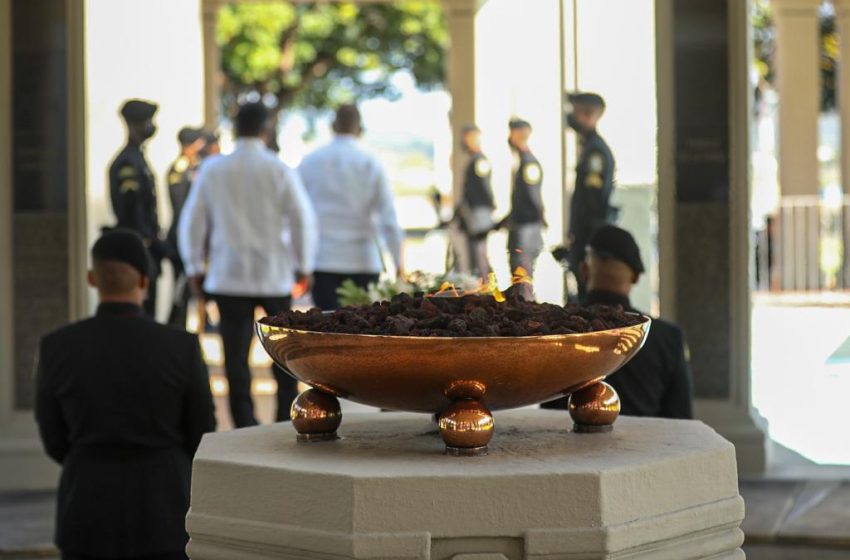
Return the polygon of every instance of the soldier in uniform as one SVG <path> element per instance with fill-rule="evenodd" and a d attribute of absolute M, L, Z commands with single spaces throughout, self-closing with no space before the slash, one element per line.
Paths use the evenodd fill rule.
<path fill-rule="evenodd" d="M 685 334 L 679 326 L 653 317 L 651 328 L 643 348 L 633 359 L 607 379 L 621 397 L 621 414 L 628 415 L 691 419 L 693 415 L 693 390 Z M 590 237 L 586 258 L 579 265 L 577 273 L 583 277 L 588 289 L 581 303 L 587 305 L 621 306 L 625 311 L 640 312 L 633 308 L 629 298 L 632 289 L 645 270 L 637 244 L 629 232 L 612 225 L 603 225 Z M 562 398 L 544 403 L 540 407 L 566 410 L 569 398 Z"/>
<path fill-rule="evenodd" d="M 491 270 L 487 254 L 487 237 L 494 224 L 492 214 L 495 207 L 491 183 L 491 164 L 481 150 L 480 143 L 480 130 L 474 125 L 467 125 L 462 132 L 462 148 L 469 156 L 465 169 L 460 200 L 455 213 L 455 221 L 462 235 L 461 246 L 457 252 L 460 256 L 467 251 L 465 262 L 459 262 L 460 267 L 464 272 L 469 271 L 485 279 Z"/>
<path fill-rule="evenodd" d="M 614 175 L 615 163 L 613 155 L 606 142 L 596 131 L 597 124 L 605 110 L 605 103 L 602 97 L 594 93 L 575 93 L 567 95 L 573 111 L 566 115 L 567 124 L 578 133 L 581 149 L 576 170 L 576 181 L 570 209 L 569 240 L 568 262 L 578 287 L 578 299 L 583 298 L 585 293 L 585 283 L 578 271 L 579 264 L 584 261 L 587 244 L 596 230 L 603 225 L 612 224 L 616 221 L 617 209 L 610 205 L 610 199 L 614 189 Z"/>
<path fill-rule="evenodd" d="M 512 119 L 509 123 L 509 144 L 514 158 L 510 213 L 501 225 L 507 225 L 509 233 L 508 240 L 509 265 L 513 272 L 520 266 L 533 278 L 535 263 L 543 247 L 543 230 L 546 226 L 541 190 L 542 180 L 542 170 L 540 164 L 529 148 L 528 141 L 532 131 L 531 125 L 526 121 L 519 119 Z M 532 296 L 530 285 L 524 284 L 527 288 L 525 295 L 529 300 Z"/>
<path fill-rule="evenodd" d="M 126 123 L 128 134 L 127 144 L 118 154 L 109 168 L 110 193 L 113 211 L 117 219 L 117 227 L 139 232 L 153 259 L 147 298 L 144 303 L 144 309 L 147 315 L 154 317 L 156 306 L 156 287 L 160 262 L 168 253 L 166 243 L 160 239 L 154 176 L 142 150 L 142 145 L 155 134 L 156 128 L 152 121 L 157 109 L 157 105 L 143 100 L 134 99 L 125 102 L 120 111 Z"/>
<path fill-rule="evenodd" d="M 172 221 L 166 239 L 170 249 L 169 254 L 174 270 L 175 293 L 173 303 L 168 322 L 176 327 L 185 328 L 188 301 L 191 293 L 187 288 L 183 265 L 179 253 L 177 239 L 177 227 L 183 206 L 188 196 L 190 188 L 200 161 L 200 153 L 206 144 L 203 130 L 198 128 L 184 127 L 178 133 L 178 139 L 181 149 L 180 156 L 171 164 L 167 176 L 167 181 L 172 211 Z"/>

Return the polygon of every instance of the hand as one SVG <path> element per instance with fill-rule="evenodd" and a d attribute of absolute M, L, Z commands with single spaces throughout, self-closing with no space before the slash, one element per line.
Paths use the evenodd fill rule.
<path fill-rule="evenodd" d="M 205 299 L 203 290 L 204 276 L 202 275 L 190 276 L 187 281 L 193 296 L 201 300 Z"/>

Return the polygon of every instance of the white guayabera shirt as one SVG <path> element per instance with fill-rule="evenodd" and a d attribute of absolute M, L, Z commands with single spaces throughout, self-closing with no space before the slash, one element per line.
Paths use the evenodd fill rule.
<path fill-rule="evenodd" d="M 397 219 L 392 193 L 385 170 L 377 159 L 359 147 L 355 138 L 350 135 L 338 135 L 330 144 L 315 151 L 306 157 L 298 169 L 319 220 L 320 239 L 316 265 L 317 271 L 337 273 L 381 273 L 382 267 L 378 238 L 382 239 L 393 259 L 396 269 L 400 266 L 403 234 Z"/>
<path fill-rule="evenodd" d="M 296 272 L 313 273 L 318 238 L 315 213 L 297 174 L 287 166 L 257 138 L 239 138 L 232 154 L 214 157 L 201 165 L 181 215 L 178 233 L 179 248 L 188 276 L 203 275 L 206 260 L 208 265 L 204 288 L 206 292 L 219 295 L 267 296 L 283 296 L 291 294 Z"/>

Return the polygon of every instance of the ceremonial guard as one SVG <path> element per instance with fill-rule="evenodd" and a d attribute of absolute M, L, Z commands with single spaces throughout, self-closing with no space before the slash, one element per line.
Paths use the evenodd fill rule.
<path fill-rule="evenodd" d="M 520 119 L 512 119 L 509 123 L 509 145 L 514 157 L 510 213 L 503 223 L 509 229 L 508 242 L 509 264 L 513 272 L 520 266 L 533 278 L 535 263 L 543 247 L 543 230 L 546 226 L 541 190 L 543 176 L 540 164 L 529 148 L 528 142 L 532 129 L 529 123 Z M 530 291 L 524 295 L 531 298 Z"/>
<path fill-rule="evenodd" d="M 140 234 L 153 259 L 147 298 L 144 303 L 144 310 L 147 315 L 154 317 L 156 308 L 156 285 L 160 270 L 160 262 L 169 253 L 166 243 L 160 239 L 154 176 L 146 160 L 141 146 L 157 132 L 152 120 L 157 110 L 157 105 L 143 100 L 134 99 L 125 102 L 121 109 L 121 114 L 127 126 L 128 137 L 126 146 L 121 150 L 112 163 L 109 169 L 110 194 L 113 210 L 117 220 L 117 227 L 133 230 Z"/>
<path fill-rule="evenodd" d="M 605 140 L 598 134 L 596 127 L 605 110 L 605 103 L 602 97 L 594 93 L 576 93 L 567 95 L 573 110 L 566 115 L 567 124 L 578 133 L 581 149 L 576 170 L 576 181 L 570 209 L 568 264 L 576 279 L 579 299 L 584 297 L 586 285 L 578 271 L 579 264 L 584 261 L 587 244 L 595 231 L 603 225 L 616 223 L 617 209 L 610 205 L 610 199 L 614 189 L 614 175 L 615 163 L 613 155 Z"/>
<path fill-rule="evenodd" d="M 177 238 L 177 228 L 181 212 L 188 195 L 200 161 L 200 153 L 206 144 L 204 133 L 202 129 L 183 127 L 178 134 L 178 141 L 181 147 L 181 154 L 170 166 L 167 176 L 167 182 L 172 211 L 172 221 L 166 238 L 170 249 L 169 255 L 174 271 L 174 294 L 173 303 L 168 322 L 176 327 L 185 328 L 186 324 L 187 307 L 191 291 L 187 287 L 183 264 L 179 254 Z"/>
<path fill-rule="evenodd" d="M 463 128 L 461 142 L 463 150 L 467 153 L 469 158 L 464 171 L 462 188 L 455 214 L 455 223 L 461 234 L 458 245 L 455 249 L 457 268 L 464 272 L 471 272 L 485 279 L 491 270 L 487 253 L 487 237 L 494 225 L 492 213 L 495 207 L 491 181 L 491 165 L 487 157 L 482 153 L 480 145 L 480 130 L 474 125 L 469 125 Z"/>

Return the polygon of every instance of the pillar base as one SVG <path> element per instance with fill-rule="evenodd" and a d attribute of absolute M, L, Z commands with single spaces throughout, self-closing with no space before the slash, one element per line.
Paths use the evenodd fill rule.
<path fill-rule="evenodd" d="M 192 502 L 186 525 L 191 538 L 187 551 L 193 560 L 224 560 L 230 558 L 320 560 L 546 560 L 568 558 L 655 560 L 669 558 L 741 560 L 743 501 L 738 492 L 734 448 L 714 431 L 697 421 L 621 417 L 614 432 L 601 438 L 570 433 L 563 411 L 520 410 L 497 413 L 500 429 L 491 440 L 489 455 L 464 463 L 439 453 L 443 442 L 427 435 L 432 429 L 427 416 L 402 413 L 370 413 L 351 415 L 340 429 L 342 446 L 303 446 L 294 441 L 291 425 L 280 424 L 206 435 L 193 464 Z"/>
<path fill-rule="evenodd" d="M 704 399 L 697 399 L 694 404 L 695 417 L 701 420 L 713 428 L 722 436 L 735 445 L 738 470 L 738 475 L 760 475 L 766 472 L 770 459 L 769 450 L 768 422 L 754 410 L 746 410 L 725 401 L 720 401 Z"/>

